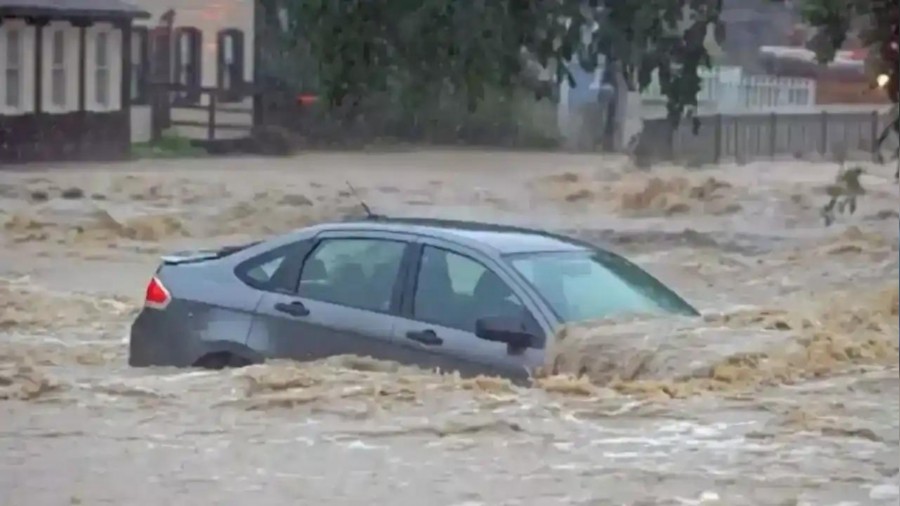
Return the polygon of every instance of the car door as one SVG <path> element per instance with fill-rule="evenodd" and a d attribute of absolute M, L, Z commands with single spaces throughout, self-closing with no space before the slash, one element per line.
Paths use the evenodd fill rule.
<path fill-rule="evenodd" d="M 451 243 L 428 239 L 416 246 L 414 261 L 409 264 L 410 273 L 404 288 L 404 306 L 395 330 L 397 338 L 416 355 L 416 361 L 428 367 L 459 371 L 465 375 L 500 375 L 518 379 L 526 378 L 534 368 L 542 364 L 545 335 L 533 316 L 532 310 L 522 302 L 527 299 L 506 274 L 496 267 L 490 259 Z M 475 289 L 485 276 L 493 276 L 495 282 L 505 285 L 509 290 L 510 307 L 519 311 L 538 340 L 533 347 L 523 351 L 511 349 L 505 344 L 481 339 L 474 334 L 475 320 L 488 314 L 481 314 Z"/>
<path fill-rule="evenodd" d="M 313 360 L 335 355 L 353 354 L 391 360 L 398 348 L 394 335 L 394 327 L 400 306 L 400 277 L 406 271 L 403 267 L 411 251 L 411 238 L 402 234 L 359 232 L 321 233 L 300 262 L 299 277 L 292 290 L 266 292 L 260 301 L 248 344 L 255 349 L 265 350 L 268 357 L 286 357 L 301 360 Z"/>

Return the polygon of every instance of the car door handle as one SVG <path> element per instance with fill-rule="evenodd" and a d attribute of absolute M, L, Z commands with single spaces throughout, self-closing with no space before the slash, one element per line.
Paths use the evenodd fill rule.
<path fill-rule="evenodd" d="M 290 303 L 276 303 L 274 307 L 276 310 L 293 316 L 307 316 L 311 312 L 301 303 L 303 302 L 295 301 Z"/>
<path fill-rule="evenodd" d="M 443 339 L 436 335 L 434 331 L 429 329 L 429 330 L 407 332 L 406 336 L 407 338 L 429 346 L 437 346 L 443 344 Z"/>

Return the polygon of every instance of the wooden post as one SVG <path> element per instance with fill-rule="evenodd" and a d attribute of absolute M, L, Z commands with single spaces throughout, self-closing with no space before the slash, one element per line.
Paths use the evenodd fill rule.
<path fill-rule="evenodd" d="M 121 111 L 126 120 L 123 122 L 122 127 L 125 131 L 121 133 L 123 148 L 126 155 L 130 150 L 131 142 L 131 122 L 132 82 L 133 78 L 132 67 L 132 20 L 125 20 L 118 26 L 121 31 L 121 62 L 122 72 L 120 82 L 120 103 Z"/>
<path fill-rule="evenodd" d="M 252 108 L 253 112 L 252 123 L 255 126 L 260 126 L 265 120 L 264 116 L 263 97 L 261 93 L 262 81 L 263 50 L 262 46 L 264 39 L 262 36 L 263 30 L 268 29 L 267 22 L 271 18 L 266 16 L 265 7 L 265 2 L 255 1 L 253 13 L 253 27 L 254 25 L 252 44 L 252 81 L 251 88 L 253 92 Z"/>
<path fill-rule="evenodd" d="M 78 25 L 79 29 L 79 39 L 78 74 L 78 89 L 79 93 L 78 100 L 79 109 L 82 113 L 86 111 L 86 99 L 87 95 L 86 84 L 87 37 L 87 28 L 88 24 L 83 23 Z"/>
<path fill-rule="evenodd" d="M 33 24 L 35 28 L 34 59 L 35 68 L 34 69 L 34 84 L 32 92 L 34 93 L 34 113 L 39 114 L 44 111 L 42 102 L 43 94 L 43 64 L 44 58 L 43 29 L 48 20 L 41 19 L 39 20 L 34 20 Z"/>
<path fill-rule="evenodd" d="M 164 101 L 168 98 L 168 89 L 155 82 L 148 85 L 149 102 L 151 109 L 151 143 L 157 143 L 161 141 L 162 137 L 164 119 L 163 114 Z"/>
<path fill-rule="evenodd" d="M 821 114 L 820 131 L 820 154 L 824 156 L 827 154 L 828 148 L 828 112 L 823 110 Z"/>
<path fill-rule="evenodd" d="M 878 144 L 879 132 L 879 115 L 877 110 L 873 110 L 871 114 L 870 130 L 871 140 L 871 153 L 873 160 L 877 162 L 879 159 L 880 148 Z"/>
<path fill-rule="evenodd" d="M 218 90 L 214 90 L 209 93 L 208 124 L 208 129 L 207 136 L 209 142 L 214 141 L 215 137 L 215 128 L 216 116 L 217 100 Z"/>
<path fill-rule="evenodd" d="M 171 125 L 171 114 L 170 107 L 172 99 L 171 50 L 171 30 L 168 25 L 162 25 L 149 30 L 151 56 L 150 63 L 150 75 L 148 91 L 150 95 L 153 120 L 156 124 L 152 127 L 153 132 L 161 132 Z M 158 141 L 160 138 L 154 137 L 153 142 Z"/>
<path fill-rule="evenodd" d="M 713 163 L 719 163 L 721 159 L 721 155 L 722 147 L 721 149 L 722 139 L 722 114 L 716 114 L 714 124 L 714 136 L 713 159 Z"/>
<path fill-rule="evenodd" d="M 78 29 L 78 46 L 77 50 L 78 54 L 77 69 L 77 101 L 79 121 L 86 125 L 88 115 L 87 110 L 87 31 L 88 27 L 92 26 L 93 22 L 85 19 L 76 19 L 72 21 L 72 25 Z M 78 137 L 77 142 L 76 150 L 78 158 L 88 158 L 93 148 L 92 147 L 94 136 L 91 132 L 85 131 Z"/>
<path fill-rule="evenodd" d="M 41 119 L 44 111 L 43 100 L 44 85 L 43 81 L 44 43 L 43 45 L 44 28 L 50 20 L 46 18 L 31 18 L 26 21 L 34 27 L 34 44 L 33 59 L 34 63 L 33 104 L 33 116 L 38 120 L 37 125 L 41 125 L 36 130 L 37 136 L 30 139 L 26 146 L 26 157 L 33 160 L 52 157 L 51 148 L 46 143 L 50 136 Z"/>
<path fill-rule="evenodd" d="M 667 118 L 665 124 L 666 126 L 665 131 L 666 135 L 665 140 L 665 160 L 672 161 L 675 159 L 675 136 L 679 133 L 674 124 Z"/>
<path fill-rule="evenodd" d="M 741 123 L 740 118 L 742 117 L 737 115 L 733 117 L 733 131 L 734 151 L 734 155 L 735 163 L 741 163 L 741 144 L 742 136 L 740 131 Z"/>
<path fill-rule="evenodd" d="M 770 115 L 769 127 L 770 131 L 769 133 L 770 155 L 771 159 L 775 157 L 777 153 L 777 113 L 773 112 Z"/>

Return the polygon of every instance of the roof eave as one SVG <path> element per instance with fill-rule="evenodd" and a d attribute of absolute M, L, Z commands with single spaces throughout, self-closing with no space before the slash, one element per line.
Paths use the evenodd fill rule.
<path fill-rule="evenodd" d="M 4 7 L 0 6 L 0 17 L 43 17 L 73 19 L 146 19 L 151 17 L 149 12 L 141 10 L 95 10 L 73 9 L 56 9 L 41 7 Z"/>

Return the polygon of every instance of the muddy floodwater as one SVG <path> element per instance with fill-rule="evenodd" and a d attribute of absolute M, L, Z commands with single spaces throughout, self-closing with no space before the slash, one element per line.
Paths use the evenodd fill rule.
<path fill-rule="evenodd" d="M 826 229 L 819 214 L 837 165 L 791 161 L 700 168 L 658 167 L 642 173 L 621 158 L 557 154 L 431 151 L 398 153 L 309 154 L 290 159 L 237 158 L 28 168 L 0 173 L 0 505 L 318 504 L 467 505 L 896 505 L 900 499 L 900 381 L 898 369 L 898 190 L 892 168 L 867 164 L 858 209 Z M 538 226 L 571 233 L 622 252 L 681 293 L 702 311 L 702 318 L 592 322 L 566 329 L 534 386 L 526 389 L 495 378 L 464 378 L 350 356 L 307 364 L 279 361 L 228 372 L 126 367 L 127 332 L 160 255 L 175 249 L 234 243 L 361 212 L 345 181 L 378 213 L 487 220 Z"/>

